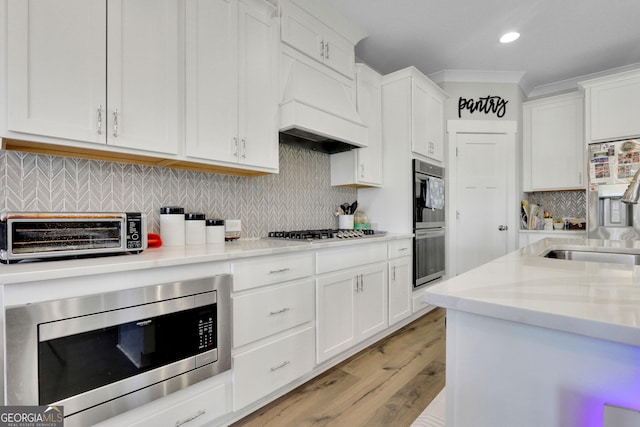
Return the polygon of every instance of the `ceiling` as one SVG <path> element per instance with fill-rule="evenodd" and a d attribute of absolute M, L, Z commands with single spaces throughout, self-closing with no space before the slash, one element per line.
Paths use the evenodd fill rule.
<path fill-rule="evenodd" d="M 528 96 L 567 89 L 581 78 L 616 68 L 631 68 L 640 66 L 640 1 L 635 0 L 406 0 L 326 0 L 353 23 L 362 28 L 369 35 L 356 46 L 356 57 L 384 74 L 413 65 L 427 75 L 437 73 L 441 76 L 450 70 L 509 72 L 501 75 L 517 76 L 518 82 Z M 510 44 L 500 44 L 498 38 L 507 31 L 519 31 L 522 37 Z"/>

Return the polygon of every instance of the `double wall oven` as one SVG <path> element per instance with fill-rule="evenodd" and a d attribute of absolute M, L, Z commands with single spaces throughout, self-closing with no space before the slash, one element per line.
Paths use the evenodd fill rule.
<path fill-rule="evenodd" d="M 414 178 L 413 189 L 414 194 L 413 201 L 414 251 L 413 282 L 414 290 L 420 287 L 425 286 L 445 275 L 445 191 L 444 168 L 439 166 L 427 163 L 414 158 L 413 163 L 413 174 Z"/>
<path fill-rule="evenodd" d="M 82 426 L 94 424 L 227 370 L 231 368 L 230 307 L 231 275 L 219 275 L 200 279 L 169 283 L 102 294 L 9 307 L 6 311 L 7 353 L 6 357 L 7 403 L 11 405 L 64 405 L 65 426 Z"/>

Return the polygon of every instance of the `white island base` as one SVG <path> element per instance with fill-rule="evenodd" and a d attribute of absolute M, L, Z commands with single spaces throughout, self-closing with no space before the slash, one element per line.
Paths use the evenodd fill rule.
<path fill-rule="evenodd" d="M 451 309 L 447 309 L 446 423 L 448 427 L 494 427 L 498 426 L 539 427 L 603 427 L 604 404 L 634 408 L 640 407 L 640 347 L 484 316 Z"/>

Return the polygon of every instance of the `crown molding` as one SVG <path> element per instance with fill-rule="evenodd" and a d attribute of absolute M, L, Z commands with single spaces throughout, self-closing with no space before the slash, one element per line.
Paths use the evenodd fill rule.
<path fill-rule="evenodd" d="M 578 83 L 584 81 L 628 71 L 640 69 L 640 62 L 610 69 L 595 73 L 580 76 L 534 87 L 530 83 L 525 71 L 494 71 L 472 70 L 444 70 L 429 74 L 428 78 L 438 85 L 448 82 L 471 83 L 497 83 L 518 84 L 525 95 L 528 99 L 577 90 L 579 89 Z"/>
<path fill-rule="evenodd" d="M 545 85 L 541 85 L 536 87 L 528 94 L 528 98 L 536 97 L 579 89 L 578 83 L 589 80 L 629 71 L 640 69 L 640 62 L 631 64 L 610 69 L 595 73 L 593 73 L 576 77 Z"/>
<path fill-rule="evenodd" d="M 462 82 L 485 83 L 500 83 L 517 84 L 521 85 L 526 73 L 523 71 L 496 71 L 474 70 L 443 70 L 429 75 L 428 76 L 431 80 L 438 84 L 446 82 Z"/>

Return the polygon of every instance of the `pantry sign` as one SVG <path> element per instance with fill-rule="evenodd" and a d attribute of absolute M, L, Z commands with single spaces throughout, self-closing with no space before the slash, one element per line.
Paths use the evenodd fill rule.
<path fill-rule="evenodd" d="M 494 114 L 499 118 L 504 117 L 508 101 L 499 96 L 495 96 L 487 95 L 489 96 L 474 98 L 469 98 L 459 97 L 458 106 L 458 117 L 461 118 L 463 111 L 467 111 L 471 114 L 477 113 Z"/>

